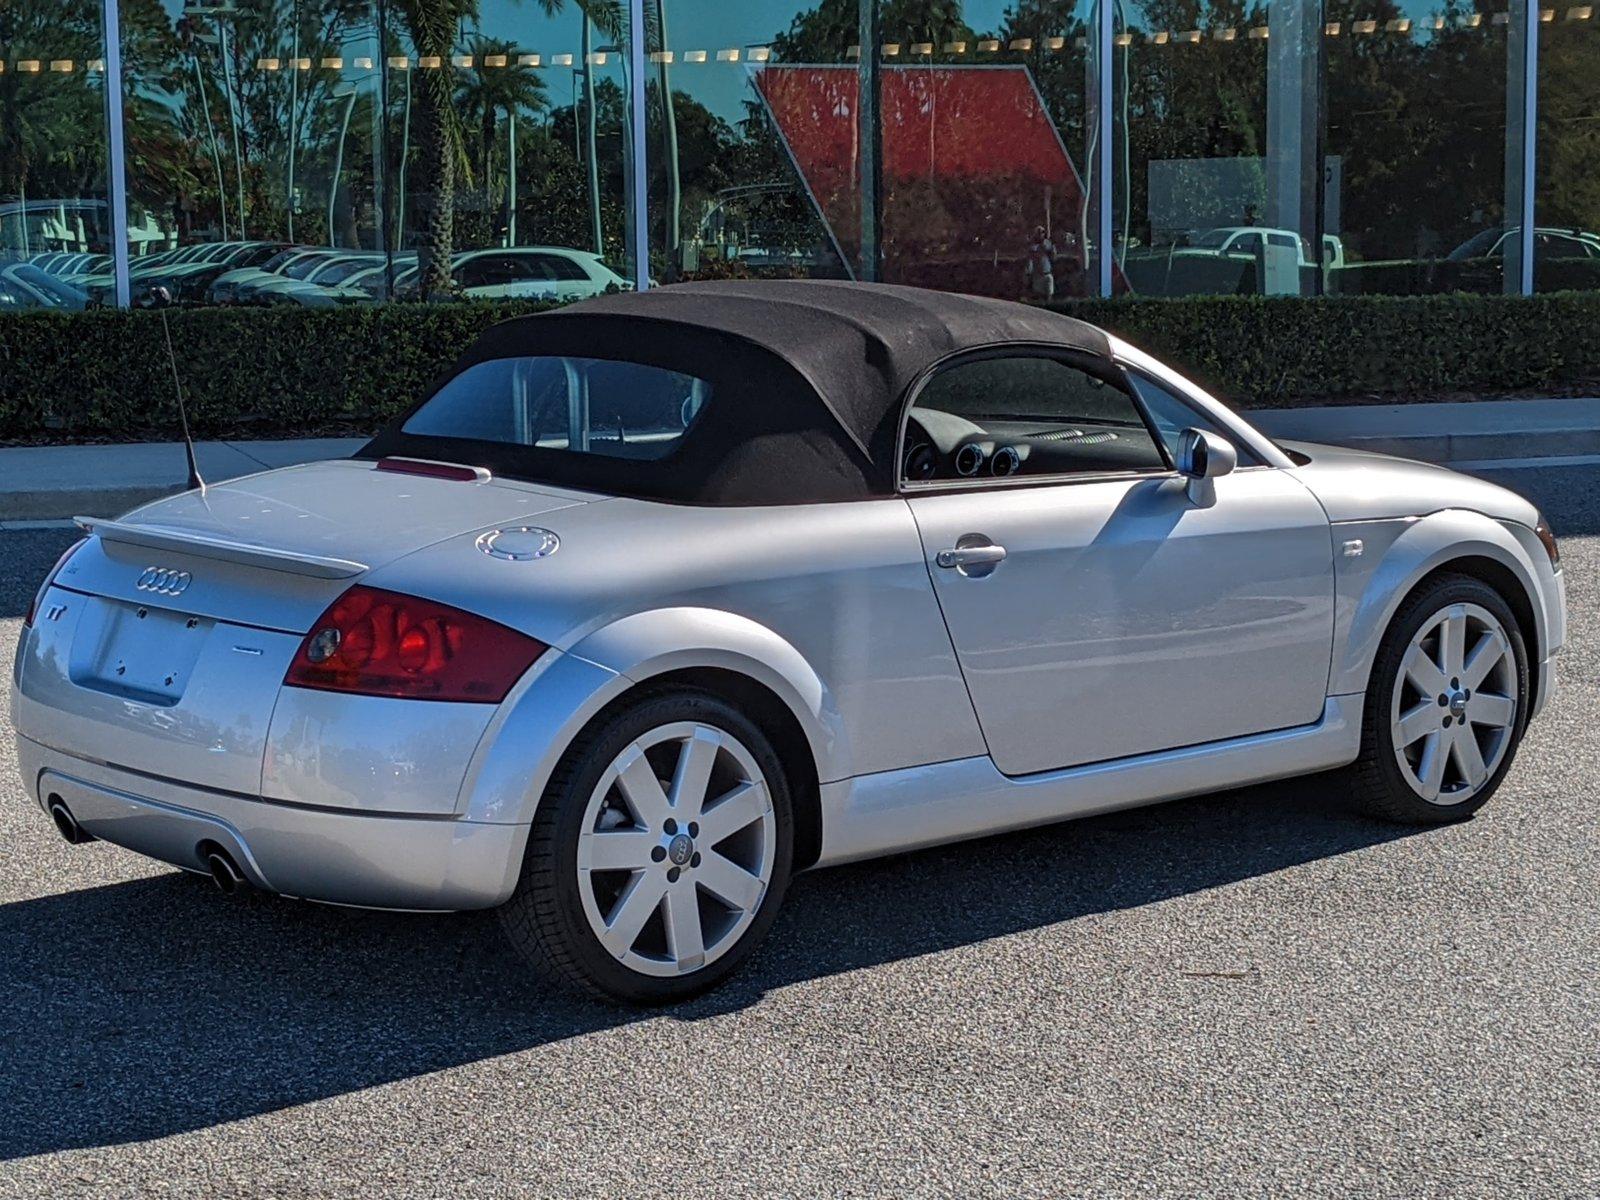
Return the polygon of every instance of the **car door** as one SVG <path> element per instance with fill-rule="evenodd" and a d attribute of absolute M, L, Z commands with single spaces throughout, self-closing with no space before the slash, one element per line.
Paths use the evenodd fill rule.
<path fill-rule="evenodd" d="M 1333 568 L 1330 527 L 1321 506 L 1300 482 L 1239 446 L 1241 466 L 1195 500 L 1122 371 L 1108 362 L 1015 352 L 958 361 L 933 375 L 919 391 L 907 418 L 906 461 L 916 476 L 901 485 L 918 526 L 930 575 L 991 755 L 1004 774 L 1022 775 L 1314 723 L 1324 710 L 1333 628 Z"/>

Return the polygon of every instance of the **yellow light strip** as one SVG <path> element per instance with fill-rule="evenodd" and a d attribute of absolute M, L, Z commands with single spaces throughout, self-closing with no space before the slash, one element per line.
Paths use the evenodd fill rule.
<path fill-rule="evenodd" d="M 344 66 L 344 60 L 340 57 L 325 57 L 320 60 L 320 65 L 323 69 L 334 70 L 342 70 Z"/>
<path fill-rule="evenodd" d="M 1270 32 L 1268 26 L 1258 26 L 1251 28 L 1248 32 L 1248 38 L 1255 40 L 1268 40 Z"/>
<path fill-rule="evenodd" d="M 1009 47 L 1012 51 L 1027 52 L 1033 49 L 1033 39 L 1029 38 L 1017 38 L 1010 42 Z"/>
<path fill-rule="evenodd" d="M 1062 36 L 1050 36 L 1045 39 L 1047 48 L 1053 51 L 1059 51 L 1063 49 L 1066 43 L 1066 38 Z"/>
<path fill-rule="evenodd" d="M 718 62 L 735 62 L 739 61 L 740 55 L 739 49 L 735 48 L 730 48 L 717 51 L 716 58 Z"/>
<path fill-rule="evenodd" d="M 452 65 L 458 68 L 471 68 L 474 63 L 474 56 L 470 55 L 456 55 L 451 58 Z"/>
<path fill-rule="evenodd" d="M 255 65 L 258 70 L 275 71 L 279 69 L 281 64 L 278 58 L 273 57 L 271 58 L 261 58 L 257 60 Z"/>
<path fill-rule="evenodd" d="M 934 49 L 933 44 L 929 42 L 917 42 L 910 45 L 910 53 L 914 55 L 927 56 L 932 54 Z"/>
<path fill-rule="evenodd" d="M 982 52 L 997 52 L 1000 47 L 999 39 L 980 39 L 977 44 L 978 50 Z"/>
<path fill-rule="evenodd" d="M 953 41 L 944 45 L 943 49 L 945 53 L 959 55 L 967 52 L 968 44 L 964 41 Z"/>
<path fill-rule="evenodd" d="M 508 67 L 508 56 L 505 54 L 489 54 L 484 56 L 483 67 L 496 69 Z"/>
<path fill-rule="evenodd" d="M 550 61 L 552 66 L 565 67 L 573 67 L 575 60 L 573 54 L 558 54 L 552 56 Z"/>
<path fill-rule="evenodd" d="M 771 48 L 767 46 L 757 46 L 749 49 L 748 57 L 750 61 L 759 62 L 768 62 L 771 57 Z"/>
<path fill-rule="evenodd" d="M 517 65 L 524 67 L 539 67 L 541 64 L 541 55 L 534 53 L 524 53 L 517 56 Z"/>
<path fill-rule="evenodd" d="M 685 63 L 704 63 L 708 61 L 708 52 L 704 50 L 693 50 L 685 52 L 684 59 Z"/>
<path fill-rule="evenodd" d="M 71 73 L 74 65 L 73 60 L 67 59 L 56 59 L 50 61 L 49 67 L 52 72 L 59 73 Z"/>

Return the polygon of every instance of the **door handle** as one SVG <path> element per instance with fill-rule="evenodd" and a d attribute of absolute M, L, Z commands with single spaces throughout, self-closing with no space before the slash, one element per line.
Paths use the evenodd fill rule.
<path fill-rule="evenodd" d="M 959 539 L 955 547 L 939 551 L 935 557 L 936 566 L 947 569 L 955 569 L 964 576 L 980 578 L 992 573 L 1008 555 L 1004 547 L 994 544 L 982 535 L 968 534 Z"/>

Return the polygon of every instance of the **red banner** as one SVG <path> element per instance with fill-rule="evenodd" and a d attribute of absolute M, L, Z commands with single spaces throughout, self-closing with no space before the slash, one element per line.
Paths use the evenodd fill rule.
<path fill-rule="evenodd" d="M 883 205 L 880 221 L 884 280 L 1010 298 L 1086 295 L 1083 242 L 1084 194 L 1080 179 L 1026 67 L 886 67 L 882 74 Z M 860 256 L 860 186 L 857 138 L 858 72 L 853 66 L 769 66 L 756 73 L 756 84 L 822 216 L 853 269 Z"/>

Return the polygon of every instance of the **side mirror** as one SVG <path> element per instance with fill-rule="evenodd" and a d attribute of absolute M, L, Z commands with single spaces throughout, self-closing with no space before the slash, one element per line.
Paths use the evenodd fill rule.
<path fill-rule="evenodd" d="M 1195 428 L 1188 428 L 1181 433 L 1177 466 L 1180 472 L 1188 478 L 1188 495 L 1195 504 L 1208 505 L 1214 501 L 1214 489 L 1212 481 L 1233 471 L 1237 465 L 1237 451 L 1231 443 L 1218 435 Z"/>

